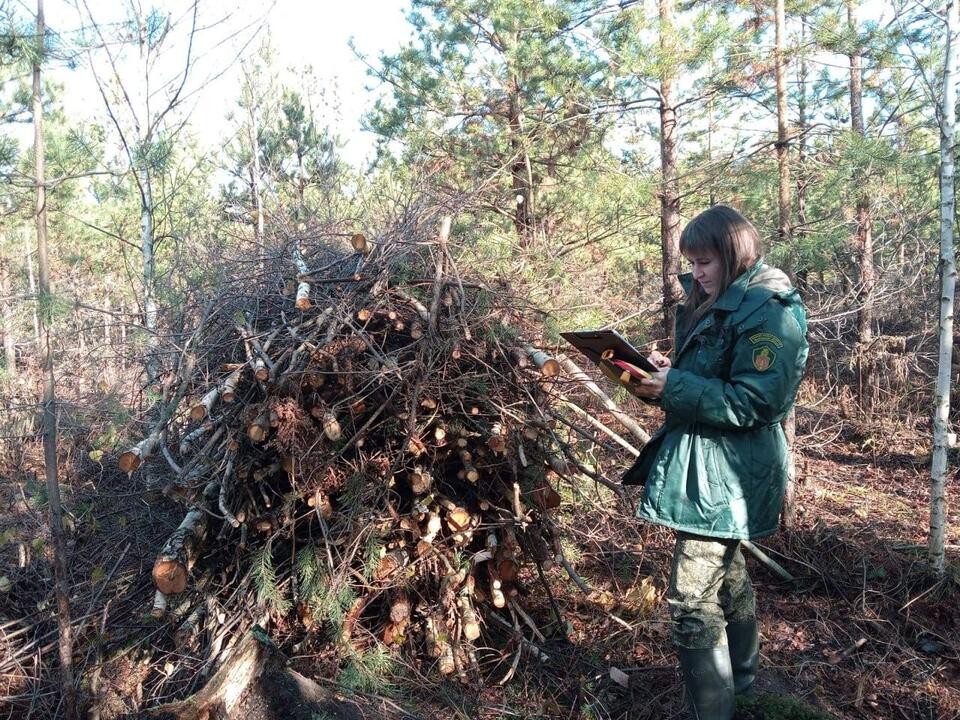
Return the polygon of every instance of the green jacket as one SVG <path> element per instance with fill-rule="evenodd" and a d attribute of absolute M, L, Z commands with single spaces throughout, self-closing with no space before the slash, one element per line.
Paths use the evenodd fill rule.
<path fill-rule="evenodd" d="M 672 368 L 668 373 L 660 403 L 666 414 L 665 422 L 624 477 L 624 484 L 646 483 L 638 516 L 656 523 L 700 535 L 722 538 L 751 539 L 775 533 L 787 478 L 789 457 L 781 422 L 792 406 L 808 355 L 805 312 L 801 300 L 784 273 L 759 262 L 735 281 L 691 331 L 678 339 Z M 688 274 L 680 279 L 688 289 L 692 280 Z"/>

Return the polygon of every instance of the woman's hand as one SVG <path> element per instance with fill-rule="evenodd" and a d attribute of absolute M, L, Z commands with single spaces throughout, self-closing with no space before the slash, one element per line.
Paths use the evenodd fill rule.
<path fill-rule="evenodd" d="M 640 379 L 636 390 L 637 394 L 645 398 L 652 399 L 659 399 L 662 395 L 670 369 L 669 364 L 656 373 L 650 378 L 646 378 Z"/>
<path fill-rule="evenodd" d="M 647 359 L 658 368 L 663 369 L 672 367 L 672 361 L 665 355 L 654 349 L 648 356 Z"/>

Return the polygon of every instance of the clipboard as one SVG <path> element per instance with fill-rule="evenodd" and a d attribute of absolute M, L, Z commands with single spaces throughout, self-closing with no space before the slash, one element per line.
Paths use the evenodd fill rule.
<path fill-rule="evenodd" d="M 624 367 L 622 362 L 651 375 L 656 373 L 660 370 L 654 365 L 622 336 L 618 332 L 611 330 L 579 330 L 559 334 L 566 340 L 577 348 L 593 362 L 603 368 L 607 365 L 612 365 L 621 370 L 633 371 Z"/>

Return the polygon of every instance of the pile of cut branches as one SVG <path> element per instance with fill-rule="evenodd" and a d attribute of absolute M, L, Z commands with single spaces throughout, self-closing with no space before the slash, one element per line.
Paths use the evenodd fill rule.
<path fill-rule="evenodd" d="M 477 666 L 476 646 L 493 625 L 505 625 L 509 637 L 540 633 L 522 605 L 529 586 L 556 562 L 579 581 L 565 558 L 550 512 L 561 503 L 560 479 L 610 481 L 583 462 L 577 445 L 601 443 L 601 435 L 636 453 L 632 444 L 564 392 L 585 388 L 641 441 L 646 437 L 569 359 L 556 360 L 523 340 L 517 301 L 459 272 L 448 244 L 450 218 L 427 214 L 426 219 L 402 223 L 374 240 L 346 233 L 351 244 L 295 239 L 252 280 L 234 282 L 208 309 L 167 382 L 166 400 L 146 438 L 119 457 L 121 469 L 133 473 L 149 458 L 166 458 L 165 493 L 187 506 L 184 520 L 159 552 L 153 569 L 157 614 L 177 610 L 178 643 L 209 646 L 211 661 L 224 643 L 258 621 L 292 633 L 326 632 L 348 651 L 379 643 L 398 647 L 425 670 L 468 677 Z"/>

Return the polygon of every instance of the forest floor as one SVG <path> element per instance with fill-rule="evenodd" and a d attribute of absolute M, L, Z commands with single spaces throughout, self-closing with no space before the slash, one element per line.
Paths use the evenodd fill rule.
<path fill-rule="evenodd" d="M 739 710 L 740 719 L 815 718 L 950 720 L 960 718 L 960 522 L 956 501 L 948 518 L 949 571 L 946 580 L 934 581 L 925 564 L 930 444 L 921 433 L 879 423 L 856 423 L 816 411 L 798 412 L 798 519 L 795 529 L 757 543 L 797 578 L 786 584 L 750 556 L 747 561 L 756 587 L 762 641 L 761 700 Z M 438 680 L 431 668 L 393 663 L 375 681 L 349 692 L 338 681 L 343 665 L 330 640 L 317 633 L 284 650 L 292 668 L 330 688 L 329 704 L 299 704 L 281 679 L 261 678 L 244 700 L 245 718 L 403 717 L 482 718 L 682 718 L 684 713 L 663 592 L 669 575 L 672 536 L 660 528 L 639 523 L 601 487 L 566 488 L 559 520 L 567 537 L 564 551 L 591 592 L 582 592 L 560 568 L 526 580 L 527 637 L 537 628 L 536 654 L 506 640 L 479 657 L 483 681 Z M 62 465 L 69 518 L 76 663 L 85 697 L 94 699 L 97 718 L 128 717 L 140 703 L 177 700 L 198 687 L 197 665 L 182 662 L 169 625 L 148 618 L 154 591 L 149 571 L 157 549 L 179 520 L 179 511 L 148 490 L 146 477 L 122 475 L 108 456 L 95 463 L 80 442 Z M 0 476 L 0 718 L 56 717 L 59 705 L 53 673 L 56 651 L 40 447 L 24 445 Z M 505 639 L 501 628 L 490 624 L 486 630 Z"/>

